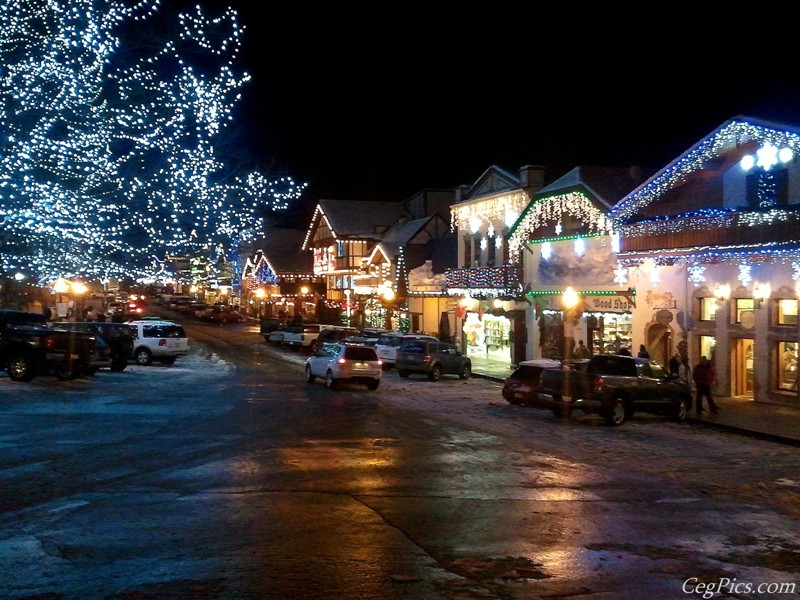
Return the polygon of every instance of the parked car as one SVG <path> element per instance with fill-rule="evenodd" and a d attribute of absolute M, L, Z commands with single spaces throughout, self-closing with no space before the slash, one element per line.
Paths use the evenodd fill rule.
<path fill-rule="evenodd" d="M 320 324 L 305 323 L 303 324 L 295 324 L 291 325 L 285 330 L 282 344 L 300 350 L 307 349 L 314 353 L 322 344 L 317 340 L 323 329 L 335 327 L 330 325 Z"/>
<path fill-rule="evenodd" d="M 288 322 L 285 318 L 271 317 L 261 318 L 260 327 L 260 334 L 264 337 L 265 341 L 270 341 L 269 337 L 272 332 L 284 328 Z"/>
<path fill-rule="evenodd" d="M 422 339 L 407 340 L 398 348 L 395 365 L 401 378 L 406 378 L 413 373 L 423 373 L 432 381 L 439 381 L 444 374 L 458 375 L 462 379 L 468 379 L 471 375 L 471 359 L 458 351 L 453 344 Z"/>
<path fill-rule="evenodd" d="M 182 325 L 171 321 L 151 319 L 142 319 L 128 322 L 134 332 L 134 349 L 133 353 L 136 363 L 143 366 L 150 365 L 155 360 L 166 365 L 174 364 L 177 358 L 187 354 L 189 348 L 186 333 Z"/>
<path fill-rule="evenodd" d="M 305 375 L 307 383 L 313 383 L 317 377 L 324 378 L 328 389 L 335 389 L 340 383 L 352 383 L 365 384 L 369 390 L 376 390 L 379 386 L 382 376 L 381 363 L 373 347 L 337 343 L 325 343 L 307 359 L 305 367 Z"/>
<path fill-rule="evenodd" d="M 26 382 L 41 374 L 53 374 L 62 379 L 73 379 L 92 370 L 91 362 L 96 355 L 97 335 L 75 330 L 65 330 L 51 327 L 42 313 L 13 310 L 0 310 L 0 369 L 5 370 L 12 381 Z"/>
<path fill-rule="evenodd" d="M 282 345 L 283 343 L 285 333 L 289 326 L 272 330 L 266 337 L 267 342 L 273 345 Z"/>
<path fill-rule="evenodd" d="M 70 329 L 91 333 L 101 338 L 107 344 L 110 362 L 108 366 L 111 371 L 123 371 L 133 357 L 134 339 L 133 329 L 127 323 L 105 322 L 86 322 L 64 323 L 55 324 L 54 327 Z"/>
<path fill-rule="evenodd" d="M 438 341 L 436 337 L 419 334 L 406 334 L 399 332 L 394 332 L 390 331 L 381 335 L 375 345 L 378 356 L 381 361 L 385 370 L 389 370 L 395 365 L 395 361 L 399 347 L 407 340 L 417 340 Z"/>
<path fill-rule="evenodd" d="M 366 328 L 362 331 L 355 335 L 347 337 L 343 341 L 350 343 L 374 346 L 376 345 L 382 335 L 389 332 L 388 330 L 373 328 Z"/>
<path fill-rule="evenodd" d="M 331 326 L 323 329 L 317 338 L 317 347 L 321 347 L 321 345 L 325 343 L 342 342 L 359 334 L 359 330 L 353 327 L 337 326 Z"/>
<path fill-rule="evenodd" d="M 214 305 L 202 318 L 205 320 L 216 323 L 224 324 L 231 323 L 241 323 L 246 319 L 241 313 L 226 305 Z"/>
<path fill-rule="evenodd" d="M 547 368 L 561 368 L 561 362 L 554 360 L 543 358 L 520 362 L 512 374 L 504 380 L 502 395 L 505 400 L 514 405 L 522 405 L 536 402 L 538 397 L 538 390 L 542 371 Z"/>
<path fill-rule="evenodd" d="M 611 354 L 599 354 L 586 361 L 575 361 L 575 368 L 546 369 L 542 372 L 536 404 L 539 408 L 549 409 L 558 417 L 568 417 L 573 410 L 579 410 L 586 414 L 599 414 L 609 426 L 620 426 L 638 411 L 672 416 L 676 421 L 683 421 L 692 402 L 691 391 L 687 383 L 669 373 L 660 363 L 649 359 Z"/>

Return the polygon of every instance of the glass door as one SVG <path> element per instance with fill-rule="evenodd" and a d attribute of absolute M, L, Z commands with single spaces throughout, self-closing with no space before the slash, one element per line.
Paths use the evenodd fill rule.
<path fill-rule="evenodd" d="M 733 368 L 734 388 L 733 392 L 737 396 L 750 398 L 754 397 L 753 389 L 754 385 L 754 343 L 753 339 L 737 339 L 733 349 L 733 359 L 732 364 Z"/>

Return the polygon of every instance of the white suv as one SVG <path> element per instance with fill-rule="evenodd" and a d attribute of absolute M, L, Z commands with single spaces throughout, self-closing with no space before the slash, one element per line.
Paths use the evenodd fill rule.
<path fill-rule="evenodd" d="M 155 360 L 166 365 L 174 364 L 178 356 L 182 356 L 188 354 L 188 339 L 182 325 L 171 321 L 157 319 L 143 319 L 129 322 L 134 335 L 134 346 L 133 355 L 137 364 L 145 366 L 150 364 Z"/>
<path fill-rule="evenodd" d="M 389 370 L 394 366 L 398 349 L 404 341 L 411 340 L 440 341 L 432 336 L 420 334 L 406 334 L 398 332 L 385 332 L 379 338 L 375 345 L 375 347 L 378 357 L 382 362 L 384 370 Z"/>
<path fill-rule="evenodd" d="M 317 377 L 324 378 L 329 389 L 335 389 L 339 383 L 357 383 L 366 384 L 369 390 L 376 390 L 382 378 L 381 362 L 378 358 L 374 348 L 367 346 L 342 343 L 325 343 L 306 360 L 305 375 L 307 383 L 313 383 Z"/>

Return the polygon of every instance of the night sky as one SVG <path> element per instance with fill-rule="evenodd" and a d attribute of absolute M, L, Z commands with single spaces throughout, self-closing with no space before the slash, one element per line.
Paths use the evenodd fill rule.
<path fill-rule="evenodd" d="M 229 4 L 235 7 L 247 28 L 240 66 L 252 74 L 233 128 L 262 170 L 274 174 L 285 173 L 310 185 L 295 213 L 303 226 L 307 211 L 319 198 L 403 200 L 424 188 L 449 188 L 472 183 L 492 164 L 516 171 L 525 164 L 542 164 L 557 176 L 579 164 L 661 168 L 725 121 L 739 114 L 800 125 L 800 66 L 792 36 L 779 35 L 775 28 L 764 39 L 746 30 L 743 21 L 734 26 L 708 25 L 683 15 L 659 16 L 660 34 L 650 21 L 634 22 L 609 15 L 569 14 L 549 18 L 559 29 L 537 30 L 546 22 L 516 10 L 497 15 L 488 8 L 437 16 L 407 4 L 370 13 L 335 5 L 312 8 L 308 5 L 272 6 L 243 0 L 198 2 L 210 16 Z"/>

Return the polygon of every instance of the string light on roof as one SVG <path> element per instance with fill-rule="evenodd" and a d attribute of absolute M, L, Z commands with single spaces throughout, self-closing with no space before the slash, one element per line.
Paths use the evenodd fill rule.
<path fill-rule="evenodd" d="M 633 216 L 645 206 L 661 197 L 671 189 L 684 181 L 687 176 L 702 168 L 705 163 L 742 144 L 754 141 L 778 147 L 796 153 L 800 147 L 800 136 L 794 133 L 762 126 L 751 122 L 735 119 L 699 142 L 689 151 L 671 163 L 669 167 L 664 169 L 645 186 L 639 188 L 612 208 L 608 216 L 615 222 L 620 222 Z M 788 156 L 787 152 L 779 152 L 779 156 Z"/>
<path fill-rule="evenodd" d="M 584 192 L 571 192 L 567 194 L 561 194 L 537 199 L 530 203 L 518 219 L 512 232 L 508 237 L 509 252 L 514 260 L 519 260 L 521 250 L 531 239 L 534 231 L 550 223 L 556 222 L 556 236 L 561 235 L 562 227 L 562 216 L 567 215 L 578 221 L 587 229 L 590 234 L 608 234 L 613 224 Z"/>

